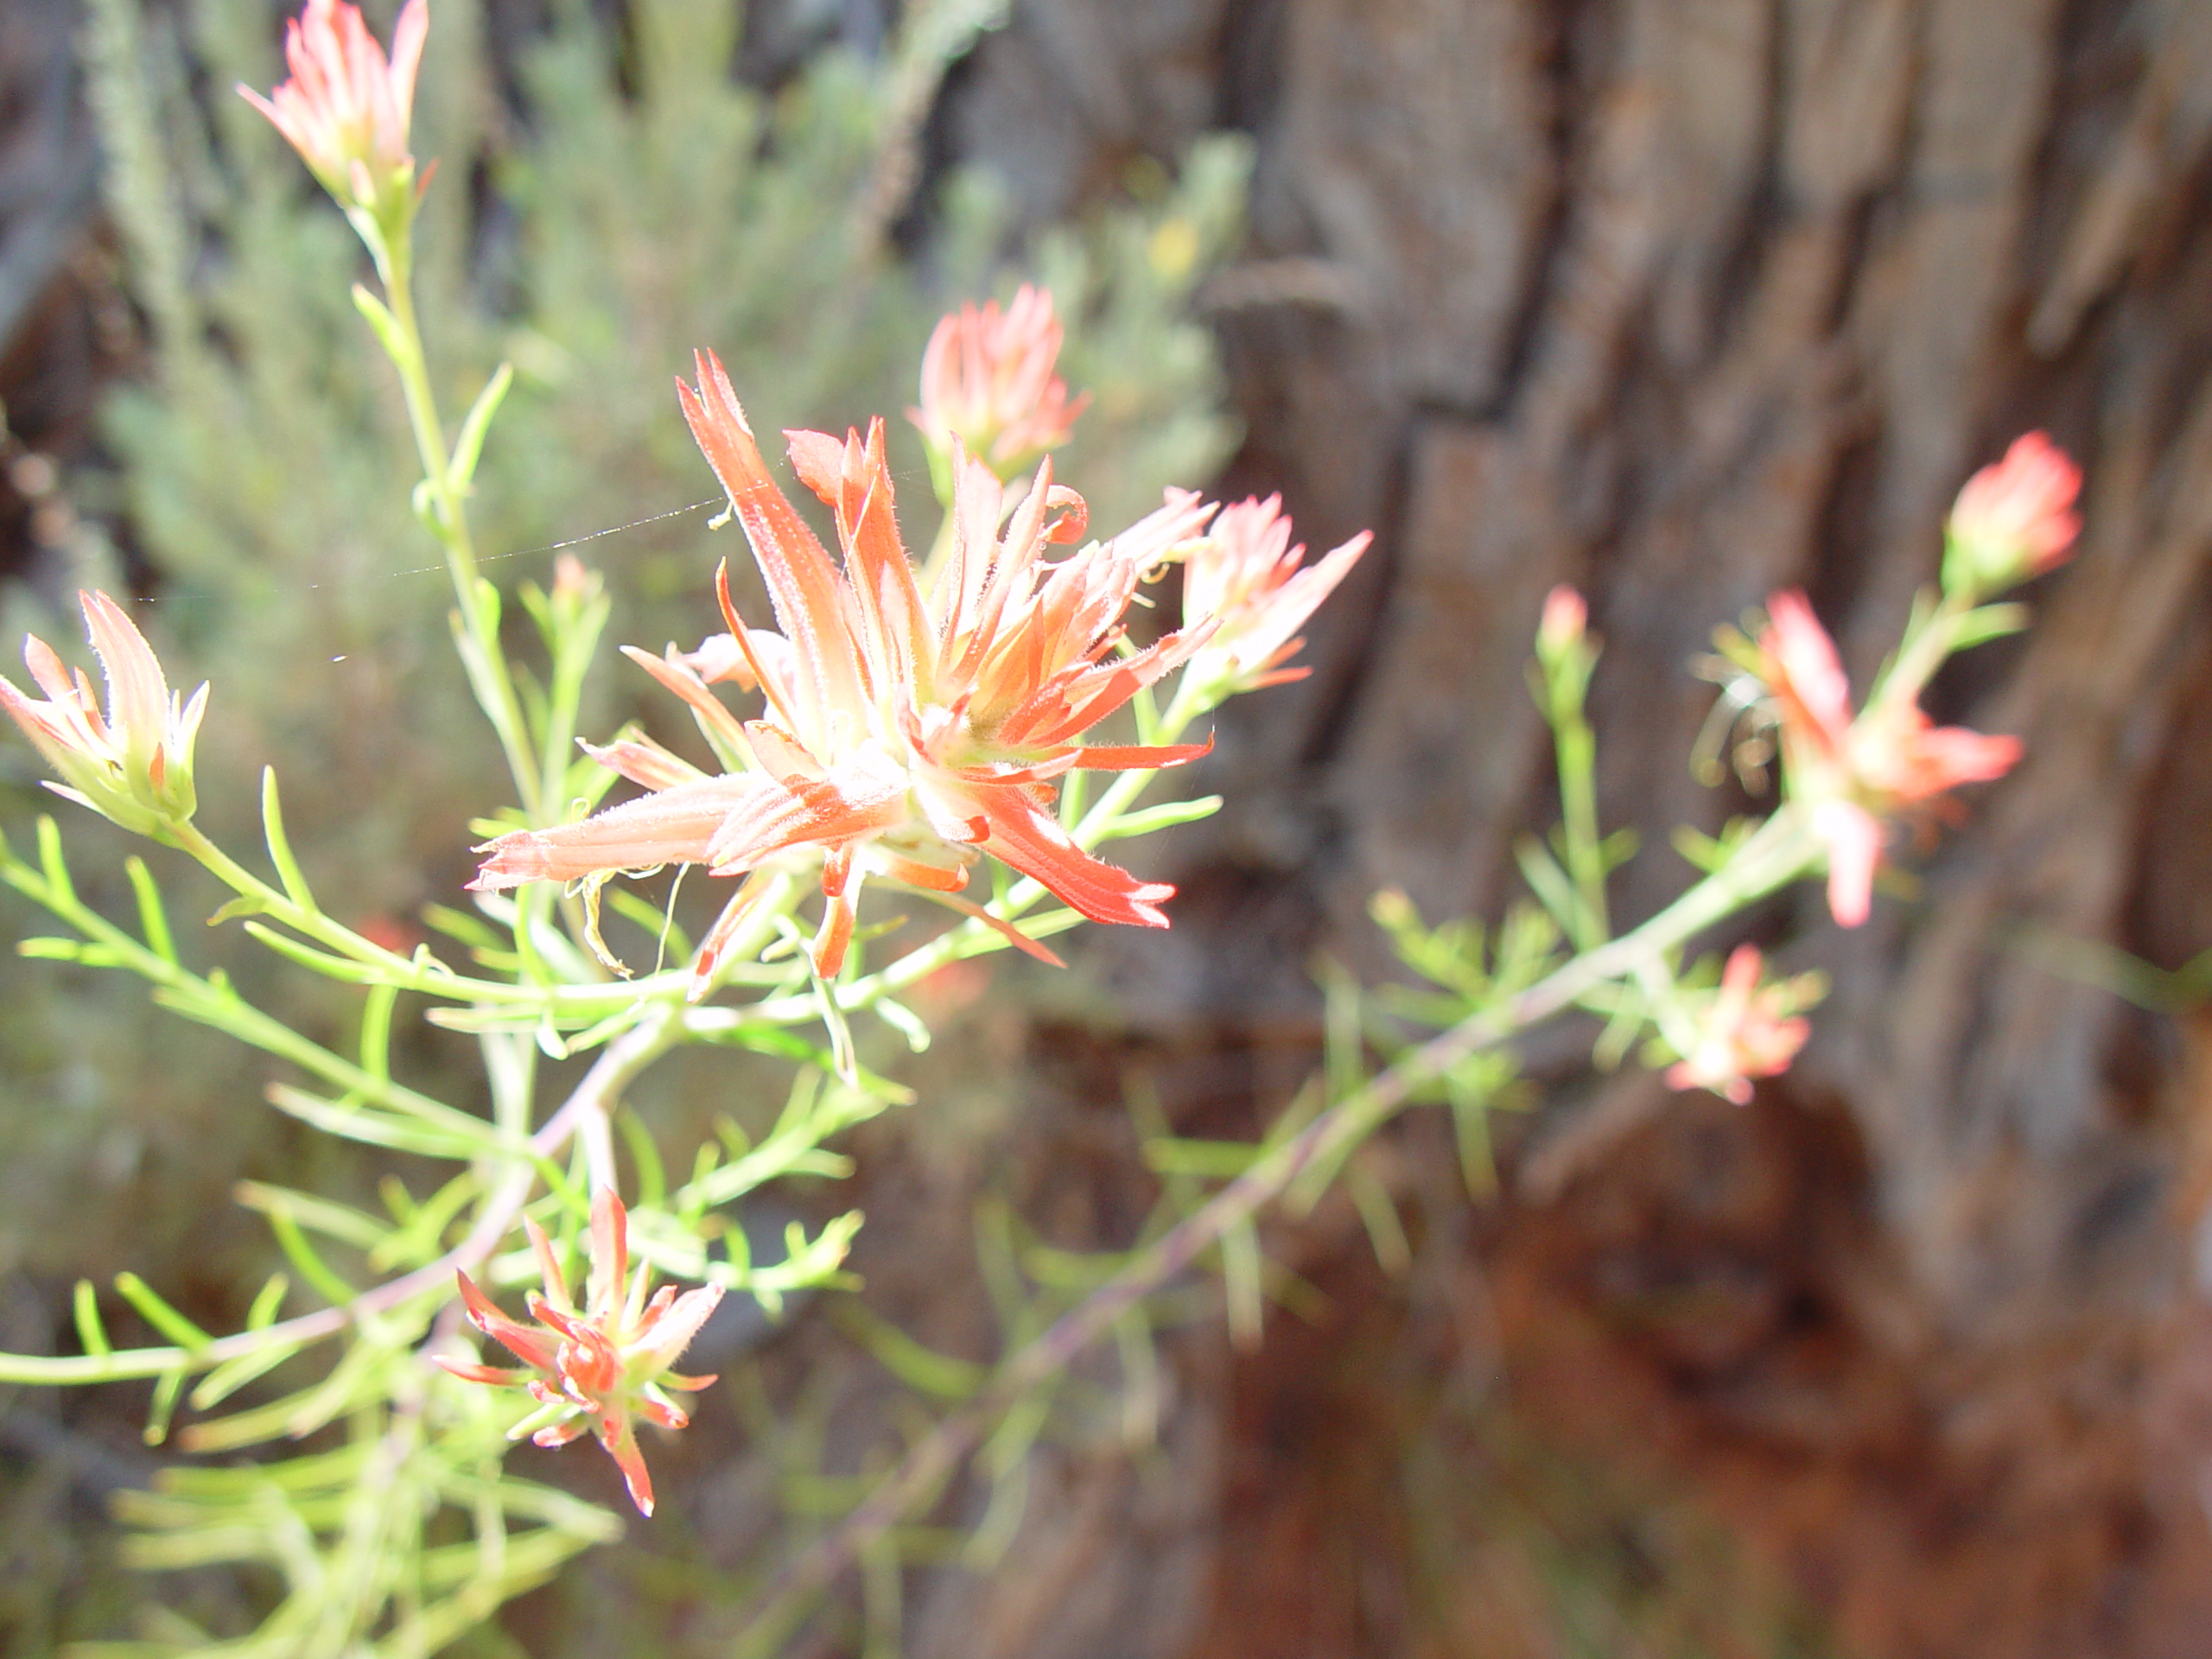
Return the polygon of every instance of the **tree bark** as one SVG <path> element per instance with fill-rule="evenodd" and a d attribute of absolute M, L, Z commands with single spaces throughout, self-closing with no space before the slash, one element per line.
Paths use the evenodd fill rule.
<path fill-rule="evenodd" d="M 1945 673 L 1934 713 L 2024 739 L 2028 759 L 1911 864 L 1916 879 L 1853 933 L 1833 929 L 1811 887 L 1754 917 L 1749 931 L 1834 977 L 1803 1063 L 1743 1114 L 1667 1098 L 1643 1082 L 1561 1086 L 1509 1159 L 1510 1192 L 1477 1224 L 1457 1270 L 1497 1286 L 1500 1360 L 1528 1420 L 1573 1437 L 1643 1423 L 1667 1477 L 1758 1535 L 1850 1642 L 1872 1653 L 2193 1652 L 2212 1605 L 2203 1512 L 2207 1137 L 2196 1014 L 2145 1014 L 2083 979 L 2080 940 L 2176 968 L 2212 944 L 2212 715 L 2204 570 L 2212 515 L 2212 7 L 2175 0 L 1029 0 L 960 79 L 945 119 L 954 155 L 1006 169 L 1033 213 L 1065 210 L 1135 153 L 1166 155 L 1208 124 L 1245 125 L 1257 146 L 1251 245 L 1213 289 L 1249 437 L 1230 487 L 1278 489 L 1317 548 L 1372 524 L 1379 546 L 1315 635 L 1313 680 L 1239 709 L 1212 764 L 1233 807 L 1186 849 L 1179 928 L 1127 957 L 1131 1005 L 1154 1029 L 1274 1031 L 1309 1007 L 1308 950 L 1380 965 L 1363 906 L 1378 885 L 1402 886 L 1431 916 L 1496 915 L 1515 890 L 1511 842 L 1546 821 L 1549 749 L 1522 682 L 1538 603 L 1556 581 L 1584 586 L 1606 647 L 1594 692 L 1605 812 L 1646 846 L 1612 896 L 1632 921 L 1687 883 L 1669 828 L 1714 828 L 1748 801 L 1694 784 L 1683 763 L 1712 696 L 1686 669 L 1713 629 L 1785 585 L 1808 588 L 1862 687 L 1934 567 L 1942 513 L 1963 479 L 2021 430 L 2044 426 L 2087 467 L 2086 530 L 2073 564 L 2032 591 L 2036 628 Z M 1655 1357 L 1592 1264 L 1725 1259 L 1816 1313 L 1771 1317 L 1721 1360 Z M 1700 1136 L 1793 1195 L 1713 1243 L 1675 1236 L 1700 1211 Z M 1243 1560 L 1227 1502 L 1205 1653 L 1304 1651 L 1223 1634 L 1283 1585 Z M 1820 1426 L 1782 1428 L 1720 1394 L 1772 1389 L 1810 1322 L 1841 1355 L 1815 1387 Z M 1350 1524 L 1323 1550 L 1368 1560 L 1410 1596 L 1404 1549 Z M 1571 1326 L 1584 1362 L 1622 1380 L 1528 1395 Z M 1262 1355 L 1239 1384 L 1299 1395 L 1312 1381 Z M 1809 1213 L 1834 1212 L 1821 1259 L 1787 1244 Z M 1405 1651 L 1378 1614 L 1357 1651 Z M 1607 1234 L 1606 1204 L 1630 1205 L 1643 1230 Z"/>

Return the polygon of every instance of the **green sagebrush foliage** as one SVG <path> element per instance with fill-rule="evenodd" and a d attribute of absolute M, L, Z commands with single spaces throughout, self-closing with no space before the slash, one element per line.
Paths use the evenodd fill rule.
<path fill-rule="evenodd" d="M 516 378 L 475 477 L 471 513 L 491 577 L 543 579 L 554 543 L 632 524 L 587 550 L 607 575 L 616 639 L 693 640 L 717 626 L 705 580 L 722 542 L 704 530 L 713 483 L 680 419 L 671 384 L 697 346 L 720 351 L 762 427 L 829 427 L 909 404 L 922 341 L 944 307 L 1011 286 L 1003 219 L 989 180 L 957 175 L 919 206 L 920 235 L 891 234 L 911 203 L 918 131 L 946 68 L 1004 9 L 984 0 L 913 7 L 899 43 L 877 58 L 819 51 L 772 91 L 731 73 L 743 21 L 736 5 L 638 0 L 616 34 L 601 9 L 563 3 L 503 81 L 479 6 L 441 0 L 416 107 L 416 151 L 441 163 L 421 211 L 416 276 L 442 403 L 462 410 L 503 359 Z M 406 415 L 378 346 L 346 295 L 365 265 L 353 234 L 231 86 L 277 79 L 274 9 L 259 0 L 207 0 L 180 9 L 94 0 L 84 45 L 109 157 L 108 192 L 150 346 L 150 373 L 110 402 L 113 475 L 77 480 L 80 498 L 118 512 L 158 584 L 146 626 L 218 690 L 231 737 L 203 766 L 204 822 L 219 833 L 253 824 L 260 764 L 278 766 L 306 871 L 348 918 L 408 918 L 459 885 L 467 817 L 497 804 L 497 754 L 442 645 L 451 595 L 433 542 L 391 482 L 414 466 Z M 13 1108 L 0 1137 L 22 1198 L 0 1251 L 43 1276 L 162 1264 L 241 1164 L 321 1192 L 373 1192 L 377 1160 L 286 1139 L 257 1103 L 263 1069 L 193 1028 L 148 1015 L 142 988 L 107 976 L 0 963 L 0 1055 Z M 149 1567 L 256 1559 L 277 1573 L 276 1598 L 184 1580 L 197 1624 L 149 1609 L 157 1650 L 192 1649 L 209 1630 L 259 1628 L 257 1652 L 344 1652 L 379 1630 L 403 1652 L 445 1641 L 606 1529 L 596 1511 L 520 1483 L 471 1487 L 465 1459 L 393 1465 L 410 1501 L 369 1516 L 344 1497 L 379 1467 L 372 1439 L 289 1467 L 283 1491 L 197 1476 L 125 1508 L 153 1533 L 130 1552 Z M 1070 327 L 1064 370 L 1096 398 L 1063 461 L 1105 524 L 1133 518 L 1170 482 L 1199 483 L 1232 442 L 1212 340 L 1189 318 L 1191 292 L 1236 234 L 1246 164 L 1239 143 L 1202 144 L 1174 178 L 1140 174 L 1122 204 L 1044 236 L 1016 268 L 1052 284 Z M 100 1557 L 47 1550 L 16 1584 L 7 1635 L 34 1650 L 115 1618 L 60 1611 Z M 207 1317 L 245 1317 L 266 1248 L 226 1223 L 164 1287 Z M 352 1005 L 324 986 L 285 984 L 221 934 L 191 942 L 333 1047 L 359 1041 Z M 104 825 L 73 826 L 79 891 L 95 911 L 130 912 Z M 654 701 L 642 677 L 621 667 L 596 677 L 584 729 L 601 734 Z M 37 775 L 18 751 L 7 757 L 5 817 L 20 846 Z M 10 631 L 67 635 L 33 593 L 5 595 Z M 902 486 L 927 501 L 919 442 L 901 427 L 892 436 Z M 505 1422 L 408 1424 L 409 1432 L 480 1436 L 495 1458 Z M 10 1492 L 11 1515 L 50 1529 L 55 1491 Z M 397 1552 L 425 1576 L 392 1579 L 393 1516 L 422 1535 Z M 185 878 L 172 906 L 180 921 L 214 906 Z M 459 1070 L 452 1052 L 408 1056 L 439 1083 Z"/>

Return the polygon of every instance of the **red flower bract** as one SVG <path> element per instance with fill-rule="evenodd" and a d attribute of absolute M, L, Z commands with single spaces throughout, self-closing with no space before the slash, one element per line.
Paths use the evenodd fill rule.
<path fill-rule="evenodd" d="M 592 1206 L 590 1268 L 585 1306 L 575 1307 L 550 1242 L 533 1220 L 524 1223 L 539 1260 L 545 1290 L 525 1298 L 534 1326 L 505 1316 L 465 1272 L 456 1275 L 470 1324 L 508 1349 L 528 1369 L 502 1370 L 436 1356 L 436 1363 L 462 1380 L 525 1389 L 543 1408 L 512 1431 L 545 1447 L 567 1444 L 587 1432 L 594 1433 L 621 1471 L 633 1503 L 648 1517 L 655 1507 L 651 1480 L 635 1438 L 634 1418 L 641 1415 L 671 1430 L 686 1427 L 689 1416 L 669 1398 L 666 1390 L 696 1391 L 715 1381 L 714 1376 L 679 1376 L 671 1369 L 721 1300 L 720 1287 L 706 1286 L 680 1294 L 672 1284 L 645 1298 L 649 1274 L 628 1273 L 626 1211 L 612 1189 L 601 1187 Z"/>
<path fill-rule="evenodd" d="M 1079 849 L 1057 819 L 1053 780 L 1071 769 L 1155 768 L 1193 760 L 1210 746 L 1084 746 L 1084 734 L 1206 643 L 1211 620 L 1121 655 L 1122 620 L 1143 573 L 1202 529 L 1211 510 L 1185 492 L 1116 538 L 1048 560 L 1046 548 L 1079 540 L 1088 520 L 1082 497 L 1053 483 L 1048 459 L 1007 516 L 1005 488 L 988 468 L 957 452 L 950 550 L 925 592 L 899 535 L 881 422 L 839 440 L 820 432 L 786 433 L 794 471 L 834 513 L 842 563 L 835 562 L 775 485 L 719 360 L 698 359 L 698 387 L 678 386 L 687 418 L 747 537 L 773 607 L 777 632 L 748 630 L 732 605 L 725 571 L 716 579 L 728 632 L 692 653 L 630 654 L 687 702 L 719 749 L 752 763 L 742 771 L 710 777 L 647 742 L 595 751 L 604 762 L 653 792 L 570 826 L 510 833 L 490 843 L 474 887 L 493 890 L 534 880 L 595 880 L 618 871 L 682 861 L 734 876 L 798 850 L 819 851 L 826 911 L 813 950 L 817 971 L 831 976 L 843 961 L 861 880 L 873 874 L 949 896 L 963 887 L 977 850 L 988 851 L 1096 920 L 1164 927 L 1167 885 L 1143 882 Z M 695 963 L 693 993 L 702 994 L 760 883 L 747 882 L 725 908 Z M 762 716 L 740 723 L 711 692 L 702 670 L 760 688 Z"/>
<path fill-rule="evenodd" d="M 341 0 L 310 0 L 302 14 L 287 25 L 285 54 L 290 77 L 267 97 L 243 86 L 237 89 L 280 130 L 328 191 L 340 200 L 375 211 L 412 186 L 413 163 L 408 144 L 414 86 L 428 29 L 427 0 L 408 0 L 395 27 L 389 60 L 371 35 L 356 7 Z"/>
<path fill-rule="evenodd" d="M 1872 882 L 1885 839 L 1885 822 L 1900 809 L 1927 801 L 1959 785 L 2000 778 L 2018 760 L 2021 747 L 2017 738 L 1934 726 L 1910 696 L 1883 696 L 1854 718 L 1846 677 L 1832 641 L 1801 592 L 1777 593 L 1768 603 L 1770 625 L 1758 639 L 1763 676 L 1780 707 L 1783 757 L 1793 795 L 1809 807 L 1811 827 L 1828 852 L 1828 897 L 1834 918 L 1844 926 L 1857 926 L 1869 914 Z"/>
<path fill-rule="evenodd" d="M 168 690 L 158 658 L 122 607 L 103 592 L 80 591 L 79 598 L 90 639 L 104 668 L 109 696 L 105 717 L 83 671 L 69 670 L 47 643 L 33 635 L 25 640 L 25 663 L 46 700 L 35 700 L 0 677 L 0 702 L 67 783 L 48 786 L 139 834 L 153 834 L 163 823 L 189 820 L 196 807 L 193 766 L 194 742 L 208 696 L 205 683 L 188 700 Z"/>
<path fill-rule="evenodd" d="M 957 441 L 1003 479 L 1013 475 L 1068 440 L 1074 421 L 1089 402 L 1088 393 L 1071 399 L 1055 366 L 1065 334 L 1048 291 L 1024 283 L 1003 313 L 995 300 L 979 308 L 971 304 L 941 319 L 925 349 L 920 377 L 920 405 L 908 416 L 932 446 L 943 451 Z"/>
<path fill-rule="evenodd" d="M 1184 553 L 1185 617 L 1217 619 L 1217 630 L 1207 649 L 1207 661 L 1219 663 L 1224 683 L 1236 690 L 1250 690 L 1303 678 L 1311 670 L 1281 665 L 1305 644 L 1296 632 L 1349 572 L 1372 539 L 1364 531 L 1309 565 L 1304 563 L 1305 546 L 1291 544 L 1292 526 L 1277 495 L 1223 507 L 1203 537 Z"/>
<path fill-rule="evenodd" d="M 1946 587 L 1965 583 L 1979 593 L 1993 593 L 2047 570 L 2067 557 L 2081 530 L 2081 518 L 2073 510 L 2082 483 L 2082 470 L 2044 433 L 2031 432 L 2013 441 L 2001 461 L 1978 471 L 1960 491 L 1947 525 Z"/>
<path fill-rule="evenodd" d="M 1677 1090 L 1706 1088 L 1741 1106 L 1751 1100 L 1751 1080 L 1784 1072 L 1809 1035 L 1808 1021 L 1791 1013 L 1789 990 L 1784 985 L 1761 986 L 1762 953 L 1754 946 L 1743 944 L 1730 955 L 1719 984 L 1698 1025 L 1696 1042 L 1665 1075 L 1669 1086 Z"/>

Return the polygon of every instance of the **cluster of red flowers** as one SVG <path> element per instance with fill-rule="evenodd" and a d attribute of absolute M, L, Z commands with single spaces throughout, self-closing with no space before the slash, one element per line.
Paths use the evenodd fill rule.
<path fill-rule="evenodd" d="M 1172 767 L 1205 753 L 1207 743 L 1152 746 L 1088 744 L 1085 735 L 1142 688 L 1186 665 L 1232 690 L 1275 681 L 1301 624 L 1364 550 L 1364 535 L 1306 567 L 1274 500 L 1222 509 L 1173 490 L 1160 508 L 1108 541 L 1085 541 L 1088 506 L 1042 460 L 1019 496 L 953 436 L 950 551 L 928 578 L 918 572 L 899 535 L 882 423 L 842 438 L 805 430 L 785 434 L 792 470 L 833 514 L 842 559 L 834 559 L 778 488 L 721 363 L 707 353 L 680 396 L 692 429 L 750 543 L 778 626 L 747 628 L 717 575 L 725 632 L 661 658 L 630 653 L 686 702 L 735 770 L 709 775 L 646 739 L 594 752 L 650 793 L 575 824 L 512 832 L 490 843 L 474 886 L 493 890 L 531 880 L 596 881 L 619 872 L 683 861 L 730 877 L 756 873 L 790 854 L 819 855 L 825 911 L 813 948 L 817 971 L 832 976 L 842 963 L 863 880 L 885 880 L 949 897 L 964 888 L 977 853 L 988 851 L 1095 920 L 1163 927 L 1167 885 L 1141 880 L 1079 848 L 1058 818 L 1054 781 L 1071 770 Z M 1122 618 L 1147 574 L 1178 559 L 1186 566 L 1186 626 L 1139 650 L 1126 645 Z M 765 884 L 753 879 L 732 895 L 695 962 L 695 994 L 709 988 L 721 952 Z M 760 692 L 763 713 L 741 722 L 709 688 L 716 680 Z M 1048 299 L 1022 308 L 1036 327 L 1051 322 Z M 1034 340 L 993 338 L 1033 363 Z M 1024 383 L 1050 391 L 1058 380 L 1031 373 Z"/>

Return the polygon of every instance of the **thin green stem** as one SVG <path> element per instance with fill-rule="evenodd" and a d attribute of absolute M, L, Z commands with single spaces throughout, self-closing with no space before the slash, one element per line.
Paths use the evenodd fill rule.
<path fill-rule="evenodd" d="M 433 527 L 447 557 L 466 637 L 474 647 L 470 678 L 502 747 L 524 811 L 533 823 L 546 823 L 545 781 L 529 743 L 522 709 L 504 652 L 480 591 L 472 539 L 440 420 L 411 289 L 411 251 L 404 229 L 377 258 L 394 328 L 391 355 L 397 372 L 431 502 Z"/>
<path fill-rule="evenodd" d="M 612 1005 L 678 988 L 682 982 L 671 976 L 628 985 L 547 986 L 522 985 L 459 975 L 441 963 L 431 967 L 376 944 L 317 908 L 302 904 L 239 864 L 194 824 L 187 822 L 165 825 L 161 837 L 196 860 L 232 891 L 252 902 L 257 912 L 313 940 L 373 975 L 376 982 L 453 1001 L 490 1002 L 531 1007 Z"/>
<path fill-rule="evenodd" d="M 289 1061 L 346 1093 L 427 1122 L 480 1137 L 489 1146 L 496 1141 L 496 1132 L 484 1121 L 375 1074 L 304 1037 L 246 1001 L 226 983 L 194 974 L 85 906 L 74 894 L 58 891 L 27 867 L 11 860 L 0 867 L 0 877 L 68 924 L 110 957 L 168 994 L 171 1004 L 188 1017 L 226 1032 L 245 1043 Z"/>
<path fill-rule="evenodd" d="M 1922 690 L 1955 649 L 1960 627 L 1974 607 L 1970 596 L 1945 594 L 1919 624 L 1910 630 L 1897 655 L 1871 690 L 1866 701 L 1868 708 L 1889 698 L 1916 702 Z"/>
<path fill-rule="evenodd" d="M 1552 714 L 1567 871 L 1577 897 L 1575 945 L 1581 950 L 1595 950 L 1611 935 L 1604 858 L 1600 839 L 1594 785 L 1595 741 L 1579 690 L 1562 683 L 1563 676 L 1552 677 Z"/>

